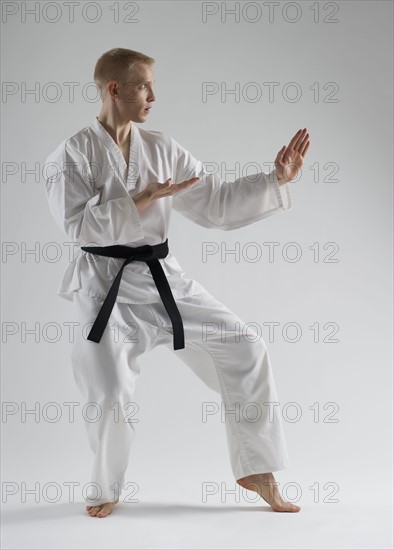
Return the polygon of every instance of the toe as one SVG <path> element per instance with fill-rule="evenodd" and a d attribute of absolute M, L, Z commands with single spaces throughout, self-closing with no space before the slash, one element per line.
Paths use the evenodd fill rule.
<path fill-rule="evenodd" d="M 280 504 L 273 507 L 274 510 L 278 512 L 298 512 L 302 509 L 300 507 L 289 502 L 284 501 L 284 502 Z"/>
<path fill-rule="evenodd" d="M 104 505 L 101 509 L 97 515 L 97 517 L 105 517 L 110 514 L 112 510 L 110 505 Z"/>
<path fill-rule="evenodd" d="M 301 508 L 297 505 L 293 504 L 289 502 L 285 501 L 286 510 L 293 512 L 297 512 L 301 510 Z"/>

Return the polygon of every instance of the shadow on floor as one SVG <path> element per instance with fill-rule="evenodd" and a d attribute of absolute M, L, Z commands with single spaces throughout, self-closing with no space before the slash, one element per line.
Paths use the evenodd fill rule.
<path fill-rule="evenodd" d="M 148 517 L 152 519 L 156 516 L 161 518 L 167 516 L 179 516 L 213 514 L 211 513 L 224 514 L 238 512 L 243 512 L 247 513 L 256 512 L 272 512 L 272 510 L 268 505 L 264 506 L 232 505 L 219 505 L 215 506 L 202 504 L 198 505 L 146 502 L 129 503 L 120 501 L 113 513 L 117 517 L 128 517 L 141 518 Z M 47 521 L 52 519 L 57 520 L 62 518 L 87 516 L 86 517 L 91 519 L 85 509 L 87 503 L 81 502 L 68 503 L 38 504 L 35 506 L 31 504 L 21 504 L 20 507 L 7 510 L 6 506 L 3 505 L 3 522 L 11 524 L 35 521 Z"/>

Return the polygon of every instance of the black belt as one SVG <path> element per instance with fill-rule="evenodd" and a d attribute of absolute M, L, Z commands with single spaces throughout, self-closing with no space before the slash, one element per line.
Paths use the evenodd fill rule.
<path fill-rule="evenodd" d="M 125 258 L 125 260 L 116 276 L 87 338 L 88 340 L 99 343 L 115 303 L 124 267 L 134 261 L 143 261 L 147 263 L 163 303 L 169 315 L 173 329 L 173 345 L 175 350 L 184 348 L 184 334 L 182 318 L 177 307 L 167 279 L 159 260 L 166 257 L 169 251 L 168 246 L 168 238 L 164 242 L 157 245 L 146 245 L 134 248 L 122 245 L 115 245 L 103 247 L 80 247 L 83 251 L 102 256 L 118 258 Z"/>

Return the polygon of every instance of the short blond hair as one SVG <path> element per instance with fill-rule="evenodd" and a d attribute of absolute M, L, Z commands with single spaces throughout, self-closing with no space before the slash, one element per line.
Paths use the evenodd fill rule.
<path fill-rule="evenodd" d="M 113 80 L 120 81 L 126 81 L 126 80 L 136 63 L 141 62 L 150 65 L 154 63 L 154 59 L 138 51 L 122 48 L 113 48 L 100 56 L 96 63 L 94 71 L 94 80 L 102 98 L 109 81 Z"/>

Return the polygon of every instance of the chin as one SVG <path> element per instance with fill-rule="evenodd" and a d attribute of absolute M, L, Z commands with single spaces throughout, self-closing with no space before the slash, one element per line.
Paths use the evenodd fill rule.
<path fill-rule="evenodd" d="M 145 122 L 148 117 L 148 115 L 144 113 L 140 115 L 139 114 L 137 122 Z"/>
<path fill-rule="evenodd" d="M 132 123 L 140 123 L 145 121 L 140 118 L 142 117 L 134 116 L 130 119 Z"/>

